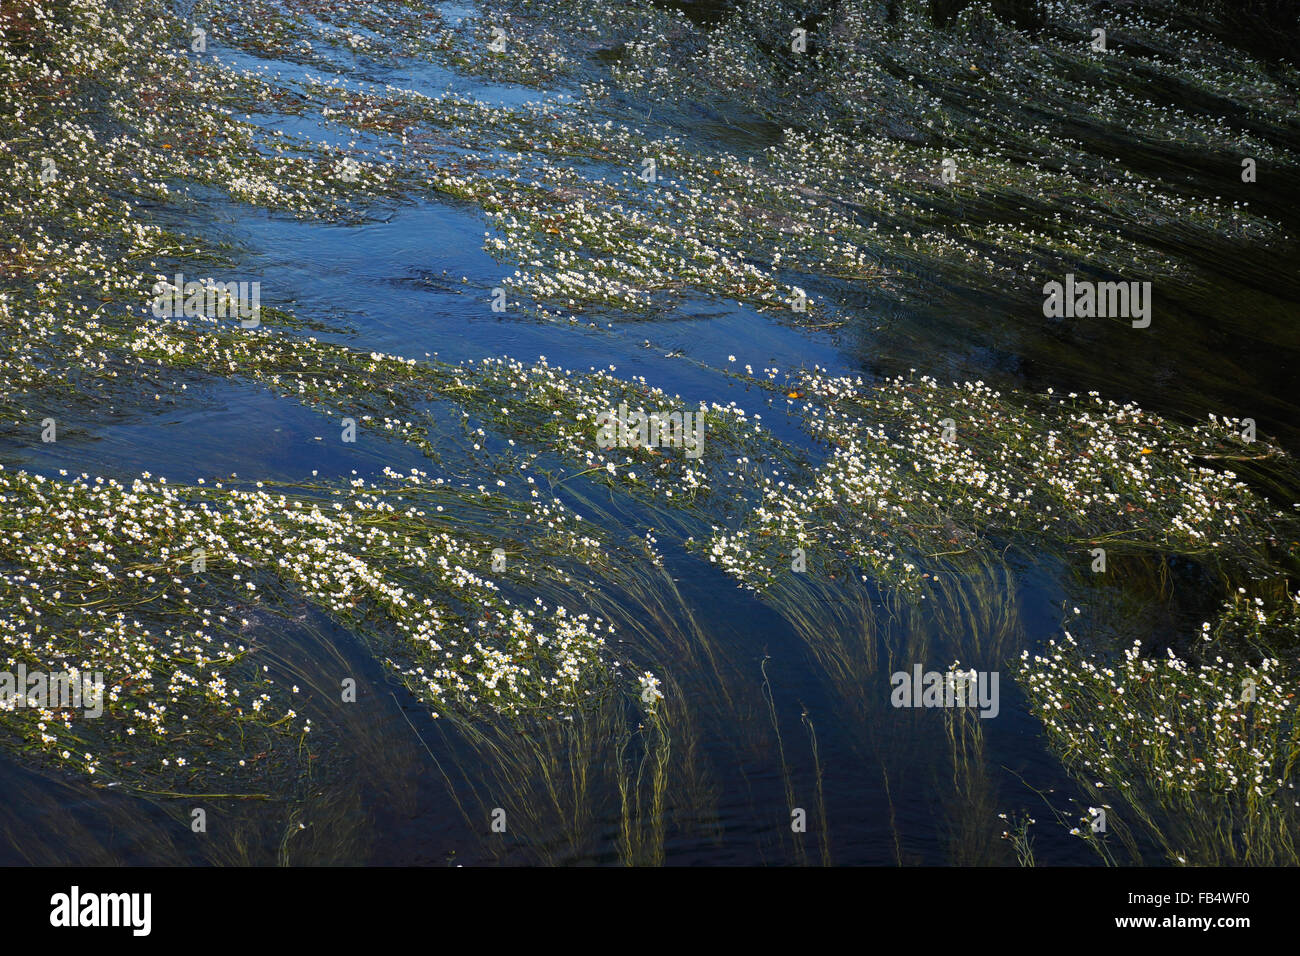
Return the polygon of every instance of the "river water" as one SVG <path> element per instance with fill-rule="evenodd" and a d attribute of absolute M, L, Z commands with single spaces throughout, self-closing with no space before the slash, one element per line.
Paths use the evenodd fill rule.
<path fill-rule="evenodd" d="M 1005 390 L 1091 392 L 1180 419 L 1203 419 L 1208 412 L 1251 417 L 1285 449 L 1297 449 L 1296 360 L 1300 342 L 1300 277 L 1289 241 L 1300 215 L 1296 186 L 1280 172 L 1245 184 L 1228 168 L 1221 192 L 1266 213 L 1286 242 L 1195 247 L 1173 235 L 1167 247 L 1195 266 L 1184 278 L 1157 281 L 1153 326 L 1141 332 L 1122 322 L 1052 320 L 931 260 L 916 270 L 905 298 L 866 282 L 826 280 L 818 288 L 838 303 L 833 321 L 820 328 L 720 296 L 689 291 L 669 307 L 637 315 L 593 308 L 574 324 L 488 309 L 486 294 L 516 268 L 484 248 L 485 235 L 498 233 L 475 204 L 433 194 L 374 202 L 355 223 L 303 220 L 207 195 L 181 212 L 159 211 L 187 229 L 231 242 L 241 275 L 256 276 L 280 307 L 333 324 L 321 337 L 360 349 L 456 362 L 498 355 L 578 369 L 609 367 L 690 399 L 757 407 L 767 399 L 721 371 L 735 354 L 737 364 L 885 378 L 915 369 L 945 381 L 982 380 Z M 889 675 L 914 663 L 888 656 L 869 671 L 858 701 L 782 616 L 680 543 L 664 542 L 665 564 L 695 625 L 726 665 L 713 672 L 683 654 L 675 678 L 695 717 L 686 746 L 695 777 L 675 777 L 665 799 L 662 861 L 671 864 L 1014 864 L 1002 814 L 1028 813 L 1041 862 L 1092 863 L 1097 857 L 1051 818 L 1076 792 L 1005 664 L 1059 634 L 1064 605 L 1079 599 L 1073 571 L 1054 554 L 1023 551 L 1008 557 L 1013 597 L 996 647 L 971 647 L 974 622 L 926 623 L 925 669 L 943 669 L 954 657 L 983 670 L 1001 670 L 999 713 L 959 748 L 937 710 L 900 711 L 889 704 Z M 254 633 L 288 671 L 329 687 L 343 673 L 358 681 L 360 704 L 337 720 L 310 783 L 291 797 L 247 801 L 127 794 L 6 755 L 0 761 L 6 795 L 0 863 L 274 862 L 412 865 L 619 862 L 620 802 L 610 793 L 597 794 L 576 838 L 571 818 L 546 816 L 535 780 L 498 794 L 474 768 L 484 754 L 442 728 L 354 633 L 306 606 L 295 619 L 254 621 Z M 211 379 L 157 409 L 146 402 L 91 413 L 74 438 L 6 450 L 7 467 L 132 478 L 146 471 L 182 485 L 221 477 L 290 482 L 426 467 L 424 455 L 399 443 L 346 445 L 319 439 L 336 428 L 312 408 L 247 381 Z M 779 140 L 788 118 L 745 113 L 743 104 L 684 92 L 679 102 L 631 89 L 609 99 L 608 114 L 653 136 L 678 136 L 696 150 L 755 157 Z M 595 37 L 575 71 L 539 89 L 420 60 L 340 60 L 336 75 L 364 90 L 388 84 L 433 95 L 447 90 L 503 108 L 544 100 L 562 112 L 615 62 Z M 1219 595 L 1201 591 L 1197 569 L 1171 560 L 1172 592 L 1136 584 L 1113 595 L 1116 638 L 1137 633 L 1154 646 L 1175 645 L 1218 605 Z M 1202 157 L 1155 150 L 1138 132 L 1108 144 L 1118 163 L 1145 176 L 1205 182 Z M 212 40 L 202 57 L 273 74 L 287 88 L 324 70 Z M 250 117 L 259 126 L 341 144 L 346 134 L 268 105 Z M 779 437 L 806 443 L 793 419 L 769 402 L 764 423 Z M 700 30 L 722 19 L 724 4 L 679 5 Z M 474 21 L 482 12 L 473 4 L 442 4 L 441 22 Z M 490 809 L 530 823 L 494 833 Z M 611 500 L 602 503 L 635 527 L 636 506 Z M 206 833 L 184 826 L 194 806 L 207 808 Z M 1300 145 L 1296 122 L 1279 141 L 1279 150 Z M 822 608 L 828 641 L 841 619 Z M 808 820 L 806 833 L 790 826 L 796 807 Z M 1159 224 L 1145 240 L 1160 249 Z"/>

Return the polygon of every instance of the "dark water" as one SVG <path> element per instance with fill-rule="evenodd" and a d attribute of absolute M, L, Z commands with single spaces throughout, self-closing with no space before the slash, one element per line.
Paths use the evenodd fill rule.
<path fill-rule="evenodd" d="M 373 210 L 373 221 L 354 226 L 295 221 L 211 198 L 200 212 L 242 249 L 240 265 L 298 314 L 321 317 L 349 331 L 329 336 L 357 347 L 454 361 L 503 355 L 582 369 L 609 366 L 688 397 L 757 406 L 759 399 L 706 367 L 666 357 L 677 350 L 716 367 L 729 352 L 757 368 L 819 365 L 833 372 L 886 376 L 917 367 L 943 380 L 982 379 L 1004 387 L 1101 393 L 1180 418 L 1203 418 L 1207 412 L 1250 416 L 1291 450 L 1300 446 L 1295 385 L 1300 334 L 1297 263 L 1244 247 L 1236 259 L 1215 258 L 1197 285 L 1160 284 L 1154 326 L 1140 335 L 1118 323 L 1050 323 L 1027 304 L 945 288 L 943 276 L 933 276 L 932 298 L 903 305 L 869 290 L 844 291 L 858 319 L 837 330 L 808 331 L 732 302 L 689 300 L 679 313 L 586 328 L 495 316 L 463 288 L 491 288 L 506 269 L 483 250 L 484 220 L 473 207 L 449 201 L 404 202 Z M 813 808 L 817 774 L 822 776 L 830 860 L 839 864 L 1012 863 L 997 813 L 1025 809 L 1038 818 L 1035 849 L 1050 863 L 1088 863 L 1096 859 L 1064 832 L 1032 790 L 1074 792 L 1009 675 L 1003 672 L 1000 716 L 983 722 L 982 793 L 957 787 L 940 713 L 889 709 L 883 664 L 857 705 L 829 687 L 824 668 L 781 617 L 696 556 L 669 549 L 668 565 L 704 633 L 732 666 L 723 688 L 707 673 L 677 673 L 698 718 L 695 763 L 706 770 L 708 800 L 670 791 L 665 861 L 682 865 L 820 862 L 815 822 L 803 843 L 790 832 L 789 780 L 798 806 Z M 0 862 L 201 862 L 419 864 L 534 861 L 539 847 L 554 846 L 554 862 L 616 863 L 617 812 L 606 806 L 583 854 L 571 856 L 558 832 L 511 833 L 502 840 L 468 824 L 455 805 L 457 769 L 478 759 L 440 729 L 351 634 L 305 608 L 297 620 L 265 621 L 266 634 L 293 673 L 315 675 L 325 688 L 342 672 L 360 679 L 360 707 L 341 723 L 308 793 L 269 806 L 211 802 L 209 834 L 195 837 L 180 823 L 192 802 L 121 795 L 0 758 L 6 796 Z M 347 446 L 314 440 L 334 426 L 310 409 L 249 383 L 206 383 L 164 410 L 98 409 L 73 439 L 18 452 L 13 463 L 48 474 L 59 468 L 129 479 L 146 470 L 178 483 L 229 475 L 290 481 L 425 465 L 422 455 L 399 444 Z M 1014 637 L 997 655 L 972 656 L 959 632 L 930 648 L 926 668 L 941 668 L 959 652 L 965 664 L 988 670 L 1059 633 L 1062 603 L 1076 593 L 1071 571 L 1046 558 L 1018 558 Z M 761 119 L 683 108 L 659 117 L 673 131 L 745 156 L 775 141 L 780 131 Z M 506 105 L 537 97 L 538 91 L 484 82 L 425 65 L 390 69 L 372 66 L 370 79 L 435 92 L 450 87 Z M 1138 594 L 1155 641 L 1199 623 L 1204 609 L 1194 598 L 1174 604 Z M 1295 188 L 1262 183 L 1222 185 L 1296 226 Z M 1151 173 L 1173 174 L 1177 161 L 1116 142 L 1116 154 Z M 724 5 L 686 2 L 681 8 L 699 25 L 715 23 Z M 298 812 L 309 828 L 284 842 L 285 812 Z M 291 130 L 304 121 L 267 113 L 256 121 Z M 765 408 L 765 422 L 780 435 L 797 431 Z M 801 718 L 806 713 L 816 730 L 816 758 Z M 253 62 L 247 54 L 216 50 L 236 63 Z"/>

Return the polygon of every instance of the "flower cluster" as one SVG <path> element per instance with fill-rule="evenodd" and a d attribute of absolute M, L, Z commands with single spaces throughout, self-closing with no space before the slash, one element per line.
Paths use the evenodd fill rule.
<path fill-rule="evenodd" d="M 979 381 L 944 387 L 929 376 L 901 377 L 873 386 L 858 378 L 828 376 L 814 370 L 799 377 L 796 391 L 807 403 L 807 428 L 830 449 L 830 456 L 805 483 L 776 474 L 762 477 L 763 501 L 741 528 L 716 534 L 709 547 L 712 560 L 753 587 L 762 587 L 787 565 L 791 547 L 841 553 L 886 581 L 913 588 L 921 583 L 927 558 L 985 550 L 998 540 L 1025 536 L 1077 549 L 1137 547 L 1209 556 L 1248 570 L 1268 567 L 1268 541 L 1280 539 L 1295 517 L 1273 507 L 1230 472 L 1208 466 L 1225 452 L 1247 447 L 1235 423 L 1215 418 L 1197 426 L 1182 426 L 1137 408 L 1104 400 L 1099 396 L 1003 394 Z M 1261 441 L 1255 449 L 1281 454 Z"/>
<path fill-rule="evenodd" d="M 1254 661 L 1242 659 L 1240 649 L 1258 642 L 1270 628 L 1294 633 L 1300 621 L 1300 595 L 1273 607 L 1240 593 L 1230 600 L 1215 623 L 1205 622 L 1201 639 L 1189 646 L 1191 661 L 1169 649 L 1155 655 L 1143 653 L 1138 641 L 1113 662 L 1087 652 L 1068 630 L 1041 654 L 1022 653 L 1021 681 L 1054 749 L 1091 789 L 1111 794 L 1133 818 L 1151 830 L 1171 859 L 1186 862 L 1295 863 L 1297 847 L 1277 835 L 1294 834 L 1300 819 L 1297 762 L 1300 757 L 1300 715 L 1297 711 L 1297 659 L 1264 656 Z"/>

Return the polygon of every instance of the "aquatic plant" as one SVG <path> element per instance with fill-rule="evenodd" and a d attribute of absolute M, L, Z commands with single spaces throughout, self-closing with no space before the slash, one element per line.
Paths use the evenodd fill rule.
<path fill-rule="evenodd" d="M 806 422 L 810 432 L 833 450 L 807 484 L 762 477 L 763 502 L 735 532 L 719 531 L 708 545 L 710 558 L 751 587 L 762 589 L 787 571 L 793 547 L 842 556 L 872 575 L 916 590 L 927 579 L 926 561 L 990 551 L 1007 539 L 1037 540 L 1086 555 L 1093 548 L 1140 549 L 1199 556 L 1263 575 L 1273 567 L 1268 542 L 1283 543 L 1296 516 L 1272 506 L 1229 471 L 1210 468 L 1207 463 L 1246 448 L 1237 423 L 1213 418 L 1198 426 L 1181 426 L 1132 406 L 1105 401 L 1098 395 L 1006 395 L 978 381 L 943 387 L 929 376 L 899 377 L 875 387 L 858 378 L 825 376 L 815 369 L 794 378 L 790 394 L 807 403 Z M 1281 452 L 1266 445 L 1249 450 L 1273 456 Z"/>
<path fill-rule="evenodd" d="M 1185 654 L 1144 652 L 1140 641 L 1113 661 L 1088 652 L 1068 630 L 1041 654 L 1022 653 L 1022 682 L 1051 742 L 1086 792 L 1115 806 L 1106 819 L 1121 822 L 1154 842 L 1169 863 L 1193 865 L 1292 865 L 1299 859 L 1295 838 L 1300 820 L 1297 776 L 1300 747 L 1294 651 L 1282 656 L 1248 657 L 1247 647 L 1267 647 L 1279 630 L 1293 640 L 1299 595 L 1274 606 L 1241 590 L 1228 601 L 1217 621 L 1203 623 L 1202 635 Z M 1099 844 L 1103 838 L 1089 830 L 1075 830 L 1081 837 Z M 1130 837 L 1125 841 L 1137 862 L 1142 859 Z"/>

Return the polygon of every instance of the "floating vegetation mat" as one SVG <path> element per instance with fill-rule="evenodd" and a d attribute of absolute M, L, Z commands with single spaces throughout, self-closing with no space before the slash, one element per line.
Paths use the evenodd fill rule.
<path fill-rule="evenodd" d="M 159 774 L 174 764 L 185 780 L 230 758 L 197 731 L 219 716 L 229 746 L 243 725 L 306 735 L 312 722 L 289 709 L 287 694 L 274 701 L 258 662 L 249 613 L 263 614 L 263 591 L 274 608 L 286 606 L 288 591 L 322 607 L 360 633 L 372 629 L 391 646 L 386 661 L 438 712 L 448 702 L 469 713 L 480 705 L 512 713 L 579 700 L 603 666 L 604 624 L 589 613 L 557 607 L 514 607 L 501 586 L 471 570 L 503 543 L 518 561 L 526 526 L 535 521 L 550 553 L 543 564 L 551 568 L 565 547 L 588 568 L 607 552 L 596 539 L 568 527 L 561 509 L 539 503 L 528 517 L 486 492 L 459 494 L 416 473 L 397 477 L 390 487 L 305 490 L 291 496 L 266 490 L 171 486 L 140 479 L 128 487 L 104 479 L 49 482 L 39 476 L 5 473 L 6 603 L 14 608 L 4 620 L 5 644 L 33 670 L 101 673 L 105 681 L 107 719 L 81 724 L 47 710 L 10 709 L 32 743 L 93 773 L 100 772 L 107 740 L 143 736 L 170 755 L 138 771 Z M 474 523 L 473 511 L 488 529 L 507 516 L 513 533 L 506 539 L 457 540 L 448 529 Z M 111 767 L 122 776 L 133 762 Z"/>
<path fill-rule="evenodd" d="M 1041 655 L 1024 654 L 1024 679 L 1032 703 L 1052 739 L 1099 807 L 1090 807 L 1072 831 L 1090 843 L 1108 862 L 1142 862 L 1135 836 L 1153 839 L 1170 864 L 1294 866 L 1299 859 L 1300 801 L 1295 775 L 1300 746 L 1296 704 L 1295 643 L 1299 594 L 1267 610 L 1263 598 L 1248 599 L 1243 593 L 1234 595 L 1215 622 L 1206 622 L 1189 661 L 1169 650 L 1162 658 L 1146 655 L 1138 642 L 1114 662 L 1095 660 L 1068 630 Z M 1118 832 L 1118 842 L 1104 840 L 1093 824 L 1105 812 L 1106 832 Z M 1282 657 L 1267 656 L 1276 647 Z"/>
<path fill-rule="evenodd" d="M 1272 507 L 1231 472 L 1209 466 L 1230 457 L 1282 457 L 1280 449 L 1241 441 L 1240 422 L 1216 421 L 1190 428 L 1092 395 L 1005 396 L 981 382 L 944 386 L 927 376 L 867 386 L 862 379 L 832 378 L 814 371 L 797 377 L 789 394 L 799 396 L 810 431 L 833 451 L 809 483 L 764 477 L 762 502 L 736 534 L 718 534 L 710 543 L 710 557 L 756 588 L 769 584 L 793 548 L 829 547 L 871 571 L 872 577 L 914 587 L 924 578 L 923 560 L 999 549 L 1010 537 L 1091 555 L 1093 548 L 1203 556 L 1241 573 L 1268 575 L 1276 566 L 1270 546 L 1290 553 L 1297 515 Z"/>

